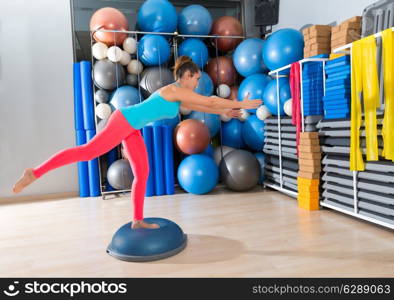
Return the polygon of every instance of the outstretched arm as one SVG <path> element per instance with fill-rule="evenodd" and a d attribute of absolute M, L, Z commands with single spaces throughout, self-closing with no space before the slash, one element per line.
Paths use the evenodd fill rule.
<path fill-rule="evenodd" d="M 225 115 L 229 117 L 237 117 L 241 116 L 241 113 L 239 109 L 219 109 L 211 108 L 206 106 L 200 105 L 188 104 L 182 103 L 180 107 L 195 111 L 203 112 L 212 114 Z"/>
<path fill-rule="evenodd" d="M 262 104 L 262 101 L 259 99 L 252 100 L 246 99 L 242 101 L 230 101 L 226 99 L 218 97 L 209 97 L 200 95 L 188 89 L 179 87 L 174 87 L 173 93 L 171 98 L 175 101 L 179 101 L 183 104 L 190 105 L 197 105 L 207 107 L 211 109 L 238 109 L 242 108 L 247 109 L 252 109 L 256 108 Z"/>

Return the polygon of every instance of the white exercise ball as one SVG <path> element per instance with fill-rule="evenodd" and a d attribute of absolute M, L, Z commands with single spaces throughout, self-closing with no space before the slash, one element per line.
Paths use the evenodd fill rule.
<path fill-rule="evenodd" d="M 225 115 L 226 114 L 221 114 L 220 117 L 221 121 L 225 122 L 229 122 L 232 118 Z"/>
<path fill-rule="evenodd" d="M 257 107 L 256 114 L 257 118 L 263 121 L 267 118 L 271 116 L 271 113 L 268 108 L 264 105 L 263 105 L 258 108 Z"/>
<path fill-rule="evenodd" d="M 292 100 L 291 98 L 287 100 L 284 104 L 284 110 L 285 114 L 291 117 L 292 115 Z"/>
<path fill-rule="evenodd" d="M 135 39 L 131 37 L 129 37 L 125 39 L 123 43 L 123 47 L 124 51 L 125 51 L 130 54 L 135 54 L 137 50 L 137 43 Z"/>
<path fill-rule="evenodd" d="M 119 62 L 124 66 L 127 66 L 131 60 L 131 58 L 130 54 L 125 51 L 122 51 L 121 58 Z"/>
<path fill-rule="evenodd" d="M 191 110 L 183 107 L 181 105 L 180 110 L 180 111 L 182 115 L 189 115 L 191 112 Z"/>
<path fill-rule="evenodd" d="M 143 66 L 142 63 L 137 60 L 133 59 L 135 60 L 131 60 L 127 66 L 127 71 L 131 74 L 139 75 L 143 70 Z"/>
<path fill-rule="evenodd" d="M 96 113 L 97 117 L 98 117 L 103 120 L 104 119 L 106 119 L 111 115 L 112 111 L 111 106 L 109 104 L 103 103 L 101 103 L 96 106 Z"/>
<path fill-rule="evenodd" d="M 116 46 L 111 46 L 113 47 L 108 48 L 107 55 L 109 60 L 113 62 L 119 62 L 121 60 L 122 56 L 122 54 L 123 50 Z"/>
<path fill-rule="evenodd" d="M 105 44 L 101 42 L 96 42 L 92 47 L 92 53 L 93 57 L 97 59 L 97 60 L 101 60 L 106 58 L 107 56 L 108 46 Z"/>
<path fill-rule="evenodd" d="M 243 109 L 241 109 L 240 112 L 241 112 L 241 116 L 237 118 L 239 119 L 239 120 L 243 122 L 244 121 L 250 116 L 249 112 L 247 110 Z"/>
<path fill-rule="evenodd" d="M 224 98 L 228 98 L 230 96 L 231 92 L 231 90 L 229 86 L 225 84 L 221 84 L 217 87 L 216 92 L 216 93 L 219 97 Z"/>

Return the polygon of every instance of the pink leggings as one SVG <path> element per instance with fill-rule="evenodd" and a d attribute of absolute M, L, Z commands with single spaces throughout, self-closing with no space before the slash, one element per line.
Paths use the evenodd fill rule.
<path fill-rule="evenodd" d="M 109 119 L 104 129 L 100 132 L 90 141 L 86 144 L 72 148 L 66 149 L 59 152 L 37 167 L 33 171 L 34 175 L 38 178 L 44 174 L 56 168 L 79 161 L 88 161 L 106 153 L 122 142 L 133 171 L 134 178 L 131 190 L 131 198 L 134 205 L 134 220 L 143 220 L 143 209 L 146 184 L 149 173 L 149 165 L 147 152 L 144 141 L 139 130 L 134 129 L 127 121 L 120 111 L 116 110 Z"/>

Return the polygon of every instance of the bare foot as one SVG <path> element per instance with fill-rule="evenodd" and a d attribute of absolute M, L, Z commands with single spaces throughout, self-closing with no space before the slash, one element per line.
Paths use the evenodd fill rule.
<path fill-rule="evenodd" d="M 36 180 L 36 178 L 33 173 L 33 169 L 29 168 L 30 169 L 26 169 L 23 174 L 16 183 L 13 187 L 13 192 L 15 193 L 19 193 L 27 186 Z"/>
<path fill-rule="evenodd" d="M 137 221 L 133 221 L 132 224 L 131 228 L 134 229 L 140 228 L 151 229 L 157 229 L 161 227 L 157 224 L 152 223 L 152 224 L 144 222 L 143 220 L 139 220 Z"/>

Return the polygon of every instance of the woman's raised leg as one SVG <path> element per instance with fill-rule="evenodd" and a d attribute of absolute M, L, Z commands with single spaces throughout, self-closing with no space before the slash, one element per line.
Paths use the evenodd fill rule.
<path fill-rule="evenodd" d="M 120 111 L 116 110 L 109 119 L 104 129 L 100 132 L 90 141 L 86 144 L 63 150 L 57 153 L 40 165 L 33 169 L 26 169 L 23 175 L 14 186 L 13 189 L 14 193 L 18 193 L 25 187 L 41 176 L 50 171 L 65 165 L 79 161 L 89 161 L 109 151 L 119 144 L 129 135 L 139 131 L 131 127 Z"/>

